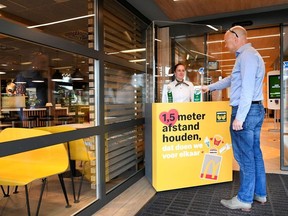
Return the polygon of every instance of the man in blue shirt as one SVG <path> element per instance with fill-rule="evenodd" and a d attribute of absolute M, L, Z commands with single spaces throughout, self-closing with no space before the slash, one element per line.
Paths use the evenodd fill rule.
<path fill-rule="evenodd" d="M 202 86 L 203 93 L 210 91 L 219 90 L 230 87 L 230 104 L 232 108 L 230 131 L 232 142 L 234 156 L 240 167 L 240 187 L 236 196 L 228 200 L 221 200 L 221 204 L 230 209 L 241 209 L 244 211 L 249 211 L 254 200 L 263 204 L 267 201 L 266 184 L 266 177 L 264 163 L 260 146 L 260 133 L 264 118 L 264 108 L 262 104 L 263 96 L 262 89 L 265 72 L 265 67 L 263 59 L 260 55 L 251 45 L 247 40 L 247 32 L 242 26 L 234 26 L 225 33 L 224 39 L 226 48 L 232 53 L 236 53 L 236 60 L 231 75 L 219 81 L 208 86 Z"/>

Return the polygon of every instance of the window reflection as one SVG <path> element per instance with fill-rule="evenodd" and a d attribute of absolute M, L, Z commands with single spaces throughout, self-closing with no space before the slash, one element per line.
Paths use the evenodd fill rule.
<path fill-rule="evenodd" d="M 142 106 L 144 101 L 144 87 L 145 83 L 144 74 L 138 71 L 134 71 L 130 69 L 107 63 L 105 69 L 105 114 L 106 124 L 118 122 L 125 121 L 137 118 L 142 118 L 143 114 Z"/>
<path fill-rule="evenodd" d="M 29 0 L 16 3 L 14 1 L 10 1 L 0 2 L 7 7 L 1 9 L 1 19 L 5 19 L 12 22 L 16 22 L 18 24 L 23 25 L 35 31 L 43 31 L 43 32 L 70 40 L 76 43 L 88 46 L 88 35 L 89 37 L 88 28 L 89 24 L 93 23 L 94 15 L 94 6 L 93 1 L 74 0 L 72 1 L 63 1 L 58 0 L 52 1 L 33 1 L 33 5 Z"/>
<path fill-rule="evenodd" d="M 70 54 L 24 42 L 19 40 L 2 35 L 0 42 L 2 47 L 7 47 L 7 52 L 5 49 L 1 50 L 0 57 L 1 102 L 0 106 L 1 112 L 1 122 L 13 127 L 32 127 L 56 125 L 74 123 L 89 123 L 91 119 L 89 111 L 89 67 L 88 58 Z M 8 52 L 11 43 L 17 52 Z M 55 79 L 57 73 L 59 77 Z"/>

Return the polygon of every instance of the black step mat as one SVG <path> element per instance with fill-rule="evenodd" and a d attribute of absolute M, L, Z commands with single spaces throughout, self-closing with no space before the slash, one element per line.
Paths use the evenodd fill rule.
<path fill-rule="evenodd" d="M 240 215 L 263 216 L 288 216 L 288 175 L 271 174 L 267 174 L 267 185 L 268 201 L 265 205 L 255 202 L 254 203 L 250 212 L 244 212 L 240 210 L 231 210 L 226 208 L 220 204 L 220 199 L 229 199 L 236 195 L 239 187 L 239 172 L 235 171 L 233 173 L 233 181 L 226 183 L 187 188 L 161 192 L 159 192 L 135 215 L 140 216 L 158 216 L 162 215 L 177 216 L 181 216 L 185 215 L 190 216 L 204 215 L 209 216 L 236 216 Z"/>

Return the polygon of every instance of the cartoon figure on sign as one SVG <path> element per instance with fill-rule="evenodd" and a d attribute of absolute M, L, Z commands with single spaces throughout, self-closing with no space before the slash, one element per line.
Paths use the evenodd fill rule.
<path fill-rule="evenodd" d="M 214 154 L 205 154 L 204 160 L 203 160 L 201 172 L 200 177 L 201 178 L 212 180 L 218 180 L 220 168 L 221 166 L 222 157 Z"/>

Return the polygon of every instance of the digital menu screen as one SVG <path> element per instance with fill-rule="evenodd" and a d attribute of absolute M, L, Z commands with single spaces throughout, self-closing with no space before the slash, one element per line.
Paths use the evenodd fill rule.
<path fill-rule="evenodd" d="M 281 80 L 280 75 L 270 75 L 269 78 L 269 99 L 279 99 L 280 97 L 280 86 Z"/>

